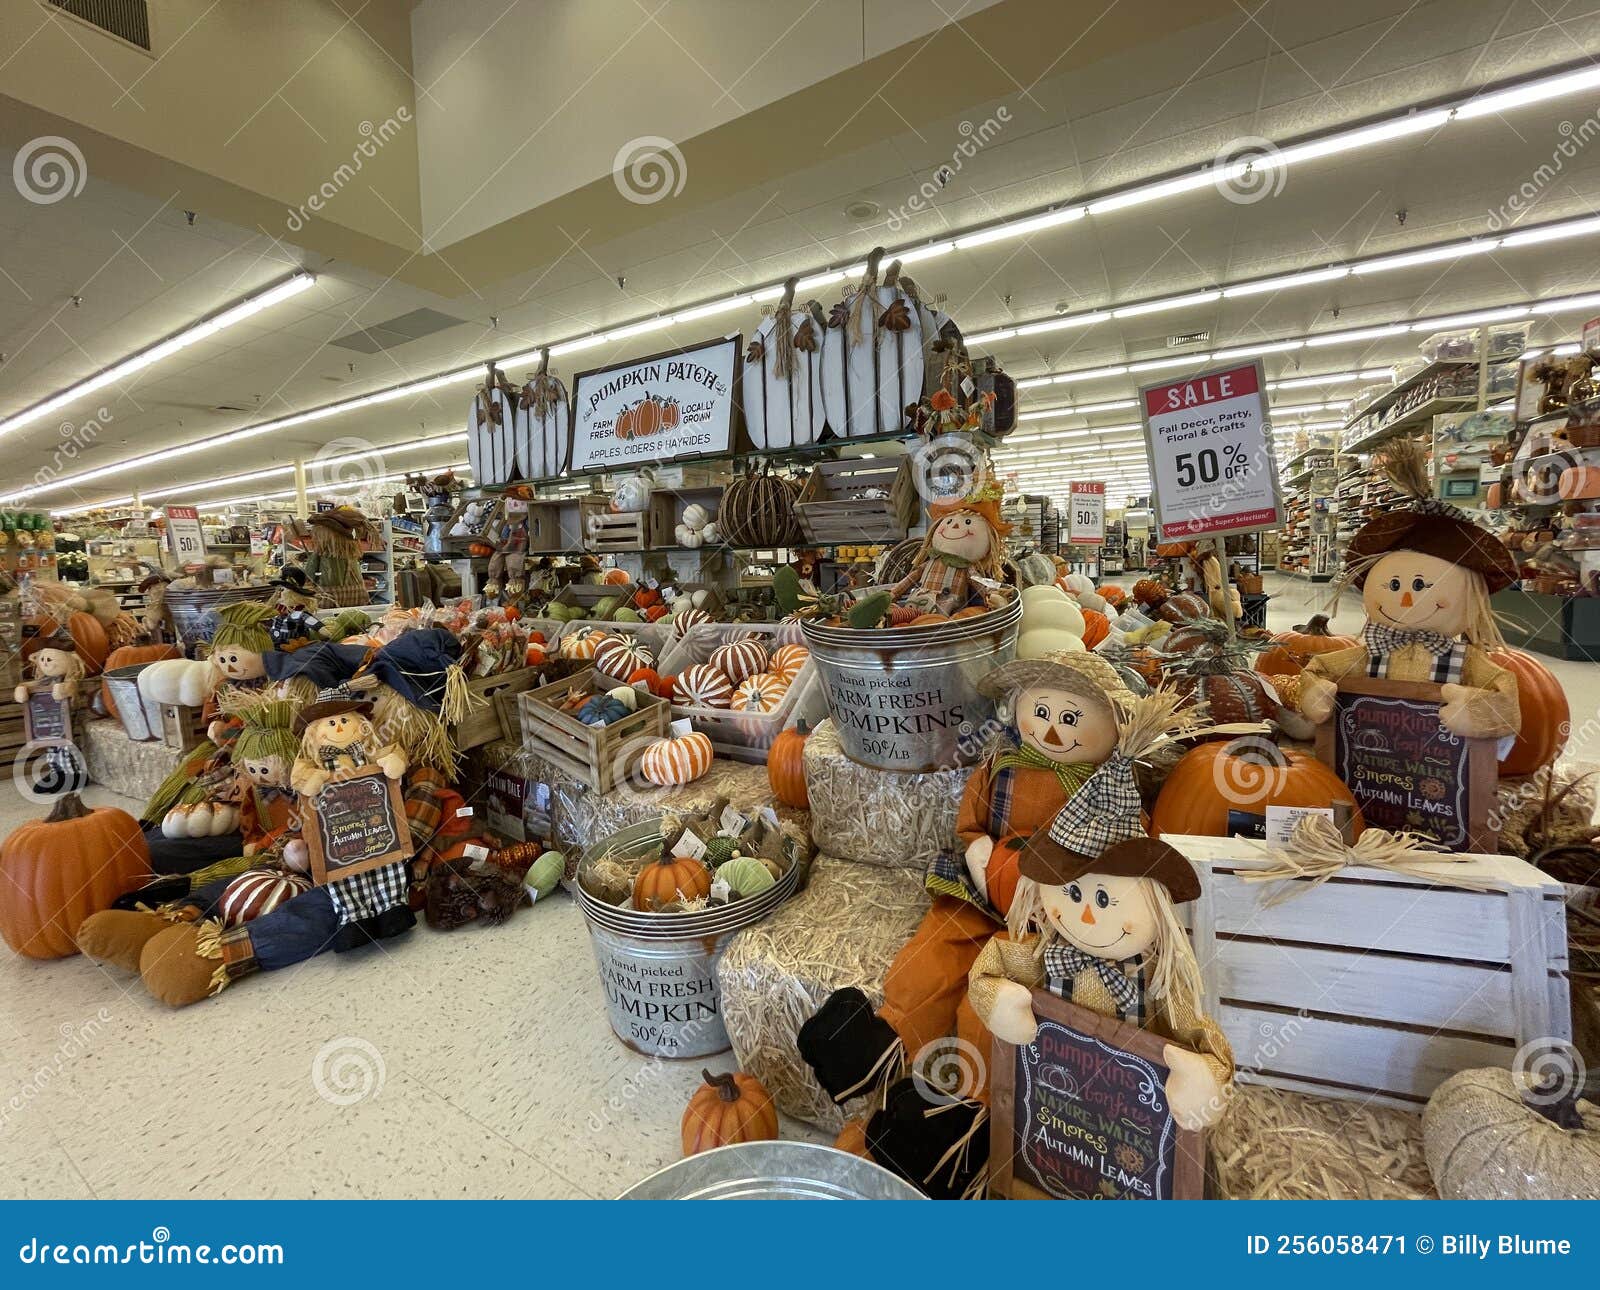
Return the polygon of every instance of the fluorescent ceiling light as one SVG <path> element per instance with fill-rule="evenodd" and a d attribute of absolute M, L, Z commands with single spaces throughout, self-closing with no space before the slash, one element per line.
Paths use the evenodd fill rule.
<path fill-rule="evenodd" d="M 1565 73 L 1543 77 L 1498 91 L 1481 92 L 1457 106 L 1452 112 L 1456 120 L 1467 120 L 1582 91 L 1600 83 L 1600 67 L 1589 66 Z"/>
<path fill-rule="evenodd" d="M 1092 325 L 1113 317 L 1110 311 L 1098 311 L 1079 315 L 1074 315 L 1033 323 L 1013 329 L 1014 336 L 1026 336 L 1047 332 Z"/>
<path fill-rule="evenodd" d="M 200 321 L 159 343 L 140 351 L 20 412 L 0 421 L 0 436 L 14 432 L 47 417 L 78 400 L 120 381 L 196 343 L 220 332 L 311 287 L 317 281 L 314 274 L 302 271 L 214 315 Z"/>
<path fill-rule="evenodd" d="M 1534 228 L 1508 234 L 1501 238 L 1501 247 L 1509 248 L 1541 243 L 1600 232 L 1600 216 L 1595 218 L 1566 221 L 1558 224 Z"/>
<path fill-rule="evenodd" d="M 1411 329 L 1410 324 L 1389 324 L 1378 326 L 1308 336 L 1305 343 L 1310 347 L 1319 347 L 1335 344 L 1351 343 L 1371 339 L 1378 339 L 1408 333 Z"/>
<path fill-rule="evenodd" d="M 1218 300 L 1222 292 L 1218 289 L 1209 289 L 1177 296 L 1114 308 L 1111 312 L 1113 317 L 1119 319 L 1143 315 L 1155 312 L 1192 306 Z"/>
<path fill-rule="evenodd" d="M 1533 312 L 1530 306 L 1517 306 L 1473 312 L 1430 320 L 1424 325 L 1430 329 L 1436 328 L 1467 327 L 1488 323 L 1528 317 Z M 1423 329 L 1421 325 L 1413 325 L 1412 331 Z"/>
<path fill-rule="evenodd" d="M 1355 263 L 1350 267 L 1355 275 L 1364 275 L 1431 263 L 1458 259 L 1495 250 L 1500 246 L 1500 238 L 1485 238 L 1395 254 Z"/>
<path fill-rule="evenodd" d="M 1296 339 L 1235 347 L 1213 351 L 1211 358 L 1216 361 L 1296 350 L 1304 347 L 1306 341 Z"/>
<path fill-rule="evenodd" d="M 1078 206 L 1009 221 L 980 231 L 955 238 L 954 244 L 957 249 L 965 250 L 1013 237 L 1024 236 L 1083 218 L 1086 212 L 1084 207 Z"/>
<path fill-rule="evenodd" d="M 1228 299 L 1299 287 L 1348 277 L 1351 271 L 1348 266 L 1342 265 L 1336 267 L 1289 274 L 1224 288 L 1223 296 Z"/>
<path fill-rule="evenodd" d="M 898 253 L 897 258 L 904 264 L 910 264 L 941 256 L 955 249 L 956 243 L 952 241 L 943 241 L 916 248 L 907 249 Z"/>
<path fill-rule="evenodd" d="M 1280 148 L 1262 159 L 1261 169 L 1281 167 L 1374 145 L 1443 126 L 1451 119 L 1452 111 L 1446 107 L 1405 114 L 1390 120 L 1363 127 L 1342 131 L 1313 140 Z"/>

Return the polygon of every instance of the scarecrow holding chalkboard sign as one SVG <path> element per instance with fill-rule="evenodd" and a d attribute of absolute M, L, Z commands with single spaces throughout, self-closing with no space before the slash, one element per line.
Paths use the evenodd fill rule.
<path fill-rule="evenodd" d="M 1340 583 L 1361 589 L 1366 621 L 1359 646 L 1317 655 L 1305 668 L 1299 694 L 1299 709 L 1315 723 L 1333 717 L 1340 680 L 1361 677 L 1442 685 L 1441 725 L 1462 738 L 1512 739 L 1521 728 L 1516 676 L 1491 661 L 1491 652 L 1505 647 L 1490 606 L 1490 596 L 1518 579 L 1518 565 L 1500 539 L 1470 521 L 1462 511 L 1430 495 L 1425 448 L 1414 439 L 1392 444 L 1380 463 L 1396 489 L 1412 500 L 1408 504 L 1379 513 L 1355 534 L 1346 550 L 1347 569 Z"/>
<path fill-rule="evenodd" d="M 1172 845 L 1146 836 L 1133 766 L 1160 726 L 1162 692 L 1157 692 L 1123 729 L 1118 749 L 1046 827 L 1035 834 L 1021 853 L 1019 886 L 1008 917 L 1009 933 L 989 941 L 970 974 L 969 1003 L 999 1041 L 1021 1045 L 1032 1044 L 1038 1029 L 1031 992 L 1040 987 L 1070 1002 L 1153 1032 L 1165 1039 L 1166 1094 L 1173 1116 L 1183 1128 L 1200 1128 L 1220 1115 L 1233 1070 L 1232 1052 L 1220 1029 L 1201 1012 L 1203 993 L 1199 968 L 1174 907 L 1200 895 L 1199 876 Z"/>

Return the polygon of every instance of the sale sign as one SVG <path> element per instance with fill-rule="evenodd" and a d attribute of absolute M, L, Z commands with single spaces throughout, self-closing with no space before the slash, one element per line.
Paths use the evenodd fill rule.
<path fill-rule="evenodd" d="M 1103 545 L 1105 538 L 1105 483 L 1100 481 L 1077 481 L 1069 484 L 1069 545 Z"/>
<path fill-rule="evenodd" d="M 1152 478 L 1158 541 L 1165 542 L 1280 527 L 1284 517 L 1273 453 L 1262 364 L 1256 361 L 1140 388 L 1140 401 Z"/>
<path fill-rule="evenodd" d="M 181 565 L 202 562 L 206 559 L 205 545 L 197 508 L 190 506 L 166 506 L 164 510 L 169 547 L 176 561 Z"/>

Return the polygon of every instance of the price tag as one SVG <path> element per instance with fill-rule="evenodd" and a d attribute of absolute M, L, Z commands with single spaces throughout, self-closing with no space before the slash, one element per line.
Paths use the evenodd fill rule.
<path fill-rule="evenodd" d="M 202 562 L 206 559 L 206 549 L 197 508 L 189 506 L 166 506 L 164 510 L 168 545 L 176 561 L 181 565 Z"/>
<path fill-rule="evenodd" d="M 1164 542 L 1281 527 L 1284 521 L 1267 414 L 1263 368 L 1258 361 L 1211 371 L 1183 380 L 1140 387 L 1140 402 L 1153 486 L 1158 541 Z"/>
<path fill-rule="evenodd" d="M 1265 809 L 1265 842 L 1278 845 L 1288 845 L 1295 826 L 1300 819 L 1310 816 L 1320 816 L 1336 824 L 1333 808 L 1268 805 Z"/>
<path fill-rule="evenodd" d="M 1069 545 L 1103 545 L 1105 538 L 1105 483 L 1096 481 L 1075 481 L 1069 485 Z"/>
<path fill-rule="evenodd" d="M 693 831 L 686 828 L 672 849 L 672 854 L 683 858 L 700 859 L 704 857 L 706 849 L 705 844 Z"/>
<path fill-rule="evenodd" d="M 719 820 L 720 831 L 726 836 L 736 837 L 743 833 L 751 823 L 750 819 L 731 806 L 724 808 Z"/>
<path fill-rule="evenodd" d="M 693 732 L 692 720 L 688 718 L 680 718 L 670 722 L 669 728 L 673 736 L 679 738 L 687 736 Z"/>

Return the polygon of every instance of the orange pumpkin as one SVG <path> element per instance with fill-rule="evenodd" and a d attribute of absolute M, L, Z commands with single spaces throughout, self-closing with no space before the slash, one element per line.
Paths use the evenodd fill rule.
<path fill-rule="evenodd" d="M 110 643 L 104 625 L 90 613 L 79 611 L 67 615 L 64 627 L 74 642 L 75 652 L 83 662 L 88 675 L 98 675 L 104 668 L 110 649 Z M 39 634 L 47 637 L 64 626 L 56 618 L 45 617 L 39 621 Z"/>
<path fill-rule="evenodd" d="M 615 568 L 604 571 L 601 582 L 605 585 L 628 585 L 631 581 L 629 574 L 622 569 Z"/>
<path fill-rule="evenodd" d="M 141 663 L 182 657 L 178 647 L 172 644 L 125 645 L 110 652 L 105 659 L 104 670 L 108 672 L 120 667 L 132 666 Z M 101 696 L 108 716 L 118 719 L 112 686 L 102 686 Z"/>
<path fill-rule="evenodd" d="M 1175 765 L 1162 786 L 1151 817 L 1151 834 L 1230 835 L 1228 813 L 1234 810 L 1262 816 L 1268 806 L 1326 806 L 1344 802 L 1352 808 L 1356 836 L 1364 825 L 1352 794 L 1332 770 L 1309 754 L 1281 748 L 1260 737 L 1202 743 L 1185 754 Z"/>
<path fill-rule="evenodd" d="M 1254 664 L 1255 670 L 1268 675 L 1298 675 L 1314 655 L 1352 647 L 1359 643 L 1355 638 L 1331 633 L 1327 615 L 1315 614 L 1304 624 L 1273 635 L 1273 645 L 1259 654 Z"/>
<path fill-rule="evenodd" d="M 1530 653 L 1508 648 L 1491 653 L 1491 661 L 1511 671 L 1517 678 L 1521 722 L 1519 733 L 1507 757 L 1499 763 L 1499 777 L 1529 775 L 1552 763 L 1565 747 L 1570 734 L 1570 706 L 1565 692 L 1551 670 Z"/>
<path fill-rule="evenodd" d="M 780 732 L 768 750 L 767 761 L 769 783 L 778 801 L 784 805 L 797 809 L 809 809 L 809 799 L 804 770 L 803 752 L 809 731 L 805 720 L 799 719 L 793 728 Z"/>
<path fill-rule="evenodd" d="M 920 614 L 912 619 L 906 626 L 919 626 L 940 624 L 950 621 L 944 614 L 930 612 Z"/>
<path fill-rule="evenodd" d="M 22 824 L 0 844 L 0 934 L 14 952 L 36 959 L 60 958 L 78 953 L 74 938 L 81 923 L 91 915 L 109 908 L 115 899 L 143 884 L 150 876 L 150 854 L 138 821 L 116 808 L 89 809 L 74 792 L 61 796 L 46 819 Z"/>
<path fill-rule="evenodd" d="M 633 908 L 643 911 L 658 911 L 665 905 L 708 897 L 712 879 L 709 870 L 699 861 L 691 858 L 675 856 L 664 850 L 659 857 L 647 863 L 635 878 L 632 893 Z"/>
<path fill-rule="evenodd" d="M 705 1069 L 703 1076 L 705 1082 L 692 1096 L 682 1118 L 681 1133 L 683 1153 L 687 1156 L 725 1146 L 756 1141 L 776 1140 L 778 1136 L 778 1117 L 772 1098 L 757 1078 L 740 1072 L 716 1075 Z"/>
<path fill-rule="evenodd" d="M 1084 647 L 1091 649 L 1109 636 L 1109 620 L 1103 612 L 1092 609 L 1082 609 L 1081 613 L 1085 623 L 1082 635 Z"/>

